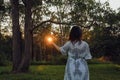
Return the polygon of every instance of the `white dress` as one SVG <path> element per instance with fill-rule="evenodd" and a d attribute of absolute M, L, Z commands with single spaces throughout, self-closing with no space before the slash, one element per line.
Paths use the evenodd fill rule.
<path fill-rule="evenodd" d="M 74 44 L 71 43 L 71 41 L 69 41 L 65 43 L 64 46 L 60 47 L 60 50 L 63 55 L 67 55 L 68 53 L 68 57 L 66 66 L 65 71 L 64 80 L 89 80 L 89 72 L 86 60 L 89 59 L 93 58 L 92 57 L 90 53 L 89 46 L 85 41 L 81 41 L 81 42 L 79 41 Z"/>

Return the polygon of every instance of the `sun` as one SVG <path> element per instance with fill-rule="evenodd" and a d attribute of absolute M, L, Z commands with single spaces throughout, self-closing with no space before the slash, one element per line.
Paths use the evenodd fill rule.
<path fill-rule="evenodd" d="M 47 38 L 48 42 L 52 42 L 54 40 L 50 37 Z"/>

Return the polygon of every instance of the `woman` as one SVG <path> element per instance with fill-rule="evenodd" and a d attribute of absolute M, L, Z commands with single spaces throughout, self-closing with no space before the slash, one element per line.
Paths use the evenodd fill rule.
<path fill-rule="evenodd" d="M 82 41 L 82 30 L 77 26 L 75 26 L 71 29 L 69 37 L 69 41 L 68 41 L 63 45 L 65 46 L 60 47 L 56 45 L 56 44 L 52 42 L 53 46 L 64 55 L 67 55 L 68 53 L 68 57 L 66 66 L 65 71 L 64 80 L 89 80 L 89 72 L 88 67 L 86 61 L 87 59 L 91 59 L 92 57 L 90 53 L 89 46 L 85 41 Z"/>

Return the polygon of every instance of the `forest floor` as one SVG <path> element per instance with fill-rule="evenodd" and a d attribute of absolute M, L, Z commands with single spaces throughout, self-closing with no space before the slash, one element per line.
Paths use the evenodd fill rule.
<path fill-rule="evenodd" d="M 9 73 L 11 69 L 11 66 L 5 66 L 7 67 L 1 66 L 0 69 L 0 80 L 63 80 L 64 75 L 64 71 L 65 65 L 32 65 L 30 68 L 30 72 L 28 73 L 15 74 L 11 74 Z M 90 80 L 120 80 L 120 66 L 114 64 L 108 63 L 110 64 L 106 63 L 107 64 L 103 63 L 105 64 L 89 64 L 90 76 Z"/>

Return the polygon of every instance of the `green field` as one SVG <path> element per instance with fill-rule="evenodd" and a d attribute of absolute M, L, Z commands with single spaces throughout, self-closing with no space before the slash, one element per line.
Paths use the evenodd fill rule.
<path fill-rule="evenodd" d="M 30 67 L 30 72 L 28 73 L 14 74 L 10 74 L 9 72 L 11 69 L 11 67 L 7 66 L 9 67 L 0 67 L 0 80 L 63 80 L 64 74 L 64 70 L 65 66 L 63 65 L 37 65 L 35 66 L 36 65 Z M 91 64 L 89 65 L 90 73 L 90 80 L 120 80 L 120 66 L 112 64 Z"/>

